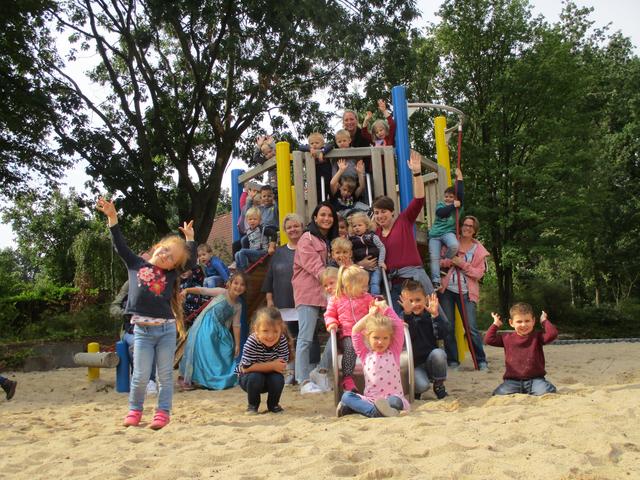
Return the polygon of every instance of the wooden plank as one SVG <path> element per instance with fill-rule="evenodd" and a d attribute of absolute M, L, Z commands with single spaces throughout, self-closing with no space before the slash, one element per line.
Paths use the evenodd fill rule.
<path fill-rule="evenodd" d="M 274 157 L 262 164 L 244 173 L 238 177 L 238 183 L 244 183 L 263 174 L 268 171 L 276 168 L 276 158 Z"/>
<path fill-rule="evenodd" d="M 293 163 L 294 185 L 295 197 L 296 213 L 302 216 L 306 223 L 309 221 L 306 216 L 306 209 L 304 175 L 304 156 L 302 152 L 298 151 L 293 151 Z"/>
<path fill-rule="evenodd" d="M 357 147 L 359 148 L 338 149 L 334 149 L 324 155 L 324 158 L 334 159 L 345 158 L 355 158 L 370 157 L 372 156 L 372 152 L 376 150 L 376 148 L 370 147 Z"/>
<path fill-rule="evenodd" d="M 304 218 L 311 219 L 311 215 L 317 204 L 318 194 L 316 184 L 316 176 L 315 161 L 310 153 L 305 153 L 305 168 L 307 184 L 307 213 Z"/>
<path fill-rule="evenodd" d="M 374 199 L 379 196 L 384 195 L 384 183 L 382 165 L 382 151 L 379 147 L 375 149 L 370 149 L 371 153 L 371 159 L 373 182 L 373 197 Z"/>

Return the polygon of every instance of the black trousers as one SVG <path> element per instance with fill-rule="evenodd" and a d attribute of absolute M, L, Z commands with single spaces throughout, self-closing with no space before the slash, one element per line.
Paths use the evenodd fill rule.
<path fill-rule="evenodd" d="M 266 373 L 260 372 L 252 372 L 240 376 L 240 386 L 248 395 L 248 404 L 259 408 L 261 400 L 261 393 L 268 393 L 267 398 L 267 406 L 270 411 L 279 403 L 281 394 L 284 387 L 284 377 L 281 373 L 273 372 Z"/>

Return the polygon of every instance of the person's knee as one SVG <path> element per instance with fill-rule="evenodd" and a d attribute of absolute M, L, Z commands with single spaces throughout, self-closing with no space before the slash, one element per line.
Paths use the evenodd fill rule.
<path fill-rule="evenodd" d="M 387 400 L 389 404 L 389 405 L 397 410 L 403 410 L 404 408 L 404 404 L 401 398 L 398 397 L 394 395 L 387 397 Z"/>
<path fill-rule="evenodd" d="M 257 372 L 252 372 L 247 375 L 246 383 L 248 388 L 263 389 L 265 382 L 265 378 L 264 374 Z"/>
<path fill-rule="evenodd" d="M 421 367 L 415 367 L 415 390 L 417 394 L 420 394 L 427 391 L 429 387 L 430 383 L 427 373 L 425 369 Z"/>

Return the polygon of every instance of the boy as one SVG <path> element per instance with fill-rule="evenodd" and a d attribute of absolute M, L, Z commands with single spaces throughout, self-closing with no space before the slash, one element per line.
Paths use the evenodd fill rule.
<path fill-rule="evenodd" d="M 503 325 L 499 314 L 491 312 L 494 322 L 489 328 L 485 336 L 485 344 L 498 347 L 503 347 L 505 351 L 505 362 L 506 370 L 503 378 L 504 382 L 494 390 L 493 395 L 507 395 L 517 393 L 523 393 L 533 395 L 542 395 L 556 392 L 556 387 L 545 379 L 545 360 L 542 346 L 556 340 L 558 333 L 556 327 L 549 321 L 546 312 L 542 311 L 540 321 L 543 331 L 534 332 L 535 320 L 533 309 L 528 303 L 517 303 L 510 308 L 509 324 L 515 331 L 498 335 L 498 329 Z"/>
<path fill-rule="evenodd" d="M 352 257 L 353 252 L 352 249 L 352 243 L 347 239 L 340 237 L 336 237 L 331 243 L 331 260 L 329 260 L 328 265 L 336 268 L 349 266 L 353 264 Z"/>
<path fill-rule="evenodd" d="M 277 231 L 279 228 L 279 220 L 277 207 L 274 202 L 275 196 L 273 188 L 269 185 L 263 185 L 260 189 L 259 196 L 260 194 L 260 205 L 256 204 L 256 196 L 247 198 L 247 206 L 250 208 L 256 206 L 260 211 L 262 225 L 272 227 Z"/>
<path fill-rule="evenodd" d="M 356 166 L 358 178 L 346 175 L 348 165 L 346 159 L 340 159 L 337 161 L 338 169 L 330 182 L 331 198 L 331 202 L 336 212 L 353 209 L 359 200 L 363 192 L 365 184 L 365 168 L 363 160 L 359 160 Z"/>
<path fill-rule="evenodd" d="M 276 145 L 272 135 L 267 136 L 258 136 L 256 139 L 256 146 L 253 157 L 253 162 L 258 165 L 262 165 L 268 160 L 274 157 L 276 153 Z M 276 173 L 275 169 L 273 169 L 268 171 L 268 184 L 275 188 L 277 184 Z"/>
<path fill-rule="evenodd" d="M 412 345 L 415 371 L 415 398 L 419 400 L 423 392 L 427 392 L 430 382 L 433 382 L 433 391 L 438 399 L 443 399 L 447 394 L 444 384 L 447 374 L 447 357 L 443 347 L 447 331 L 447 322 L 440 316 L 438 311 L 439 303 L 435 292 L 428 296 L 425 292 L 421 283 L 413 280 L 407 280 L 403 283 L 400 298 L 404 319 L 408 326 Z"/>
<path fill-rule="evenodd" d="M 456 209 L 461 208 L 464 194 L 463 187 L 463 177 L 460 169 L 456 167 L 456 188 L 448 187 L 444 192 L 444 201 L 438 201 L 436 208 L 436 217 L 432 227 L 429 231 L 429 251 L 430 259 L 431 279 L 434 289 L 439 289 L 440 285 L 440 258 L 443 245 L 447 247 L 446 258 L 450 259 L 456 256 L 459 246 L 456 236 Z M 462 216 L 462 210 L 460 210 L 460 216 Z"/>
<path fill-rule="evenodd" d="M 321 183 L 325 186 L 325 197 L 329 193 L 327 188 L 331 180 L 332 174 L 332 169 L 330 161 L 324 159 L 324 155 L 331 151 L 334 145 L 328 144 L 325 145 L 325 140 L 322 134 L 318 132 L 313 132 L 308 137 L 308 145 L 303 145 L 300 147 L 300 151 L 309 152 L 315 160 L 316 172 L 316 183 L 317 193 L 319 201 L 323 201 L 326 199 L 322 197 Z"/>
<path fill-rule="evenodd" d="M 201 266 L 205 277 L 202 284 L 203 287 L 208 288 L 221 287 L 229 280 L 229 271 L 219 257 L 213 255 L 213 251 L 209 244 L 200 244 L 197 249 L 198 258 L 198 262 Z"/>
<path fill-rule="evenodd" d="M 256 207 L 250 207 L 246 214 L 246 217 L 248 226 L 246 235 L 241 239 L 242 247 L 235 255 L 236 268 L 240 271 L 244 271 L 248 268 L 249 264 L 254 262 L 266 255 L 268 250 L 273 251 L 275 248 L 275 231 L 272 227 L 261 224 L 261 215 L 260 210 Z"/>

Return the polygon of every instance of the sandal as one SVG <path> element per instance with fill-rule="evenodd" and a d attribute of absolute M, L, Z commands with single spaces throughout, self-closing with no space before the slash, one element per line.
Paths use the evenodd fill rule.
<path fill-rule="evenodd" d="M 130 410 L 126 416 L 123 422 L 124 427 L 134 426 L 138 426 L 141 420 L 143 412 L 139 410 Z"/>
<path fill-rule="evenodd" d="M 153 420 L 150 425 L 150 428 L 154 430 L 158 430 L 163 428 L 169 423 L 170 417 L 169 413 L 163 410 L 156 410 Z"/>

